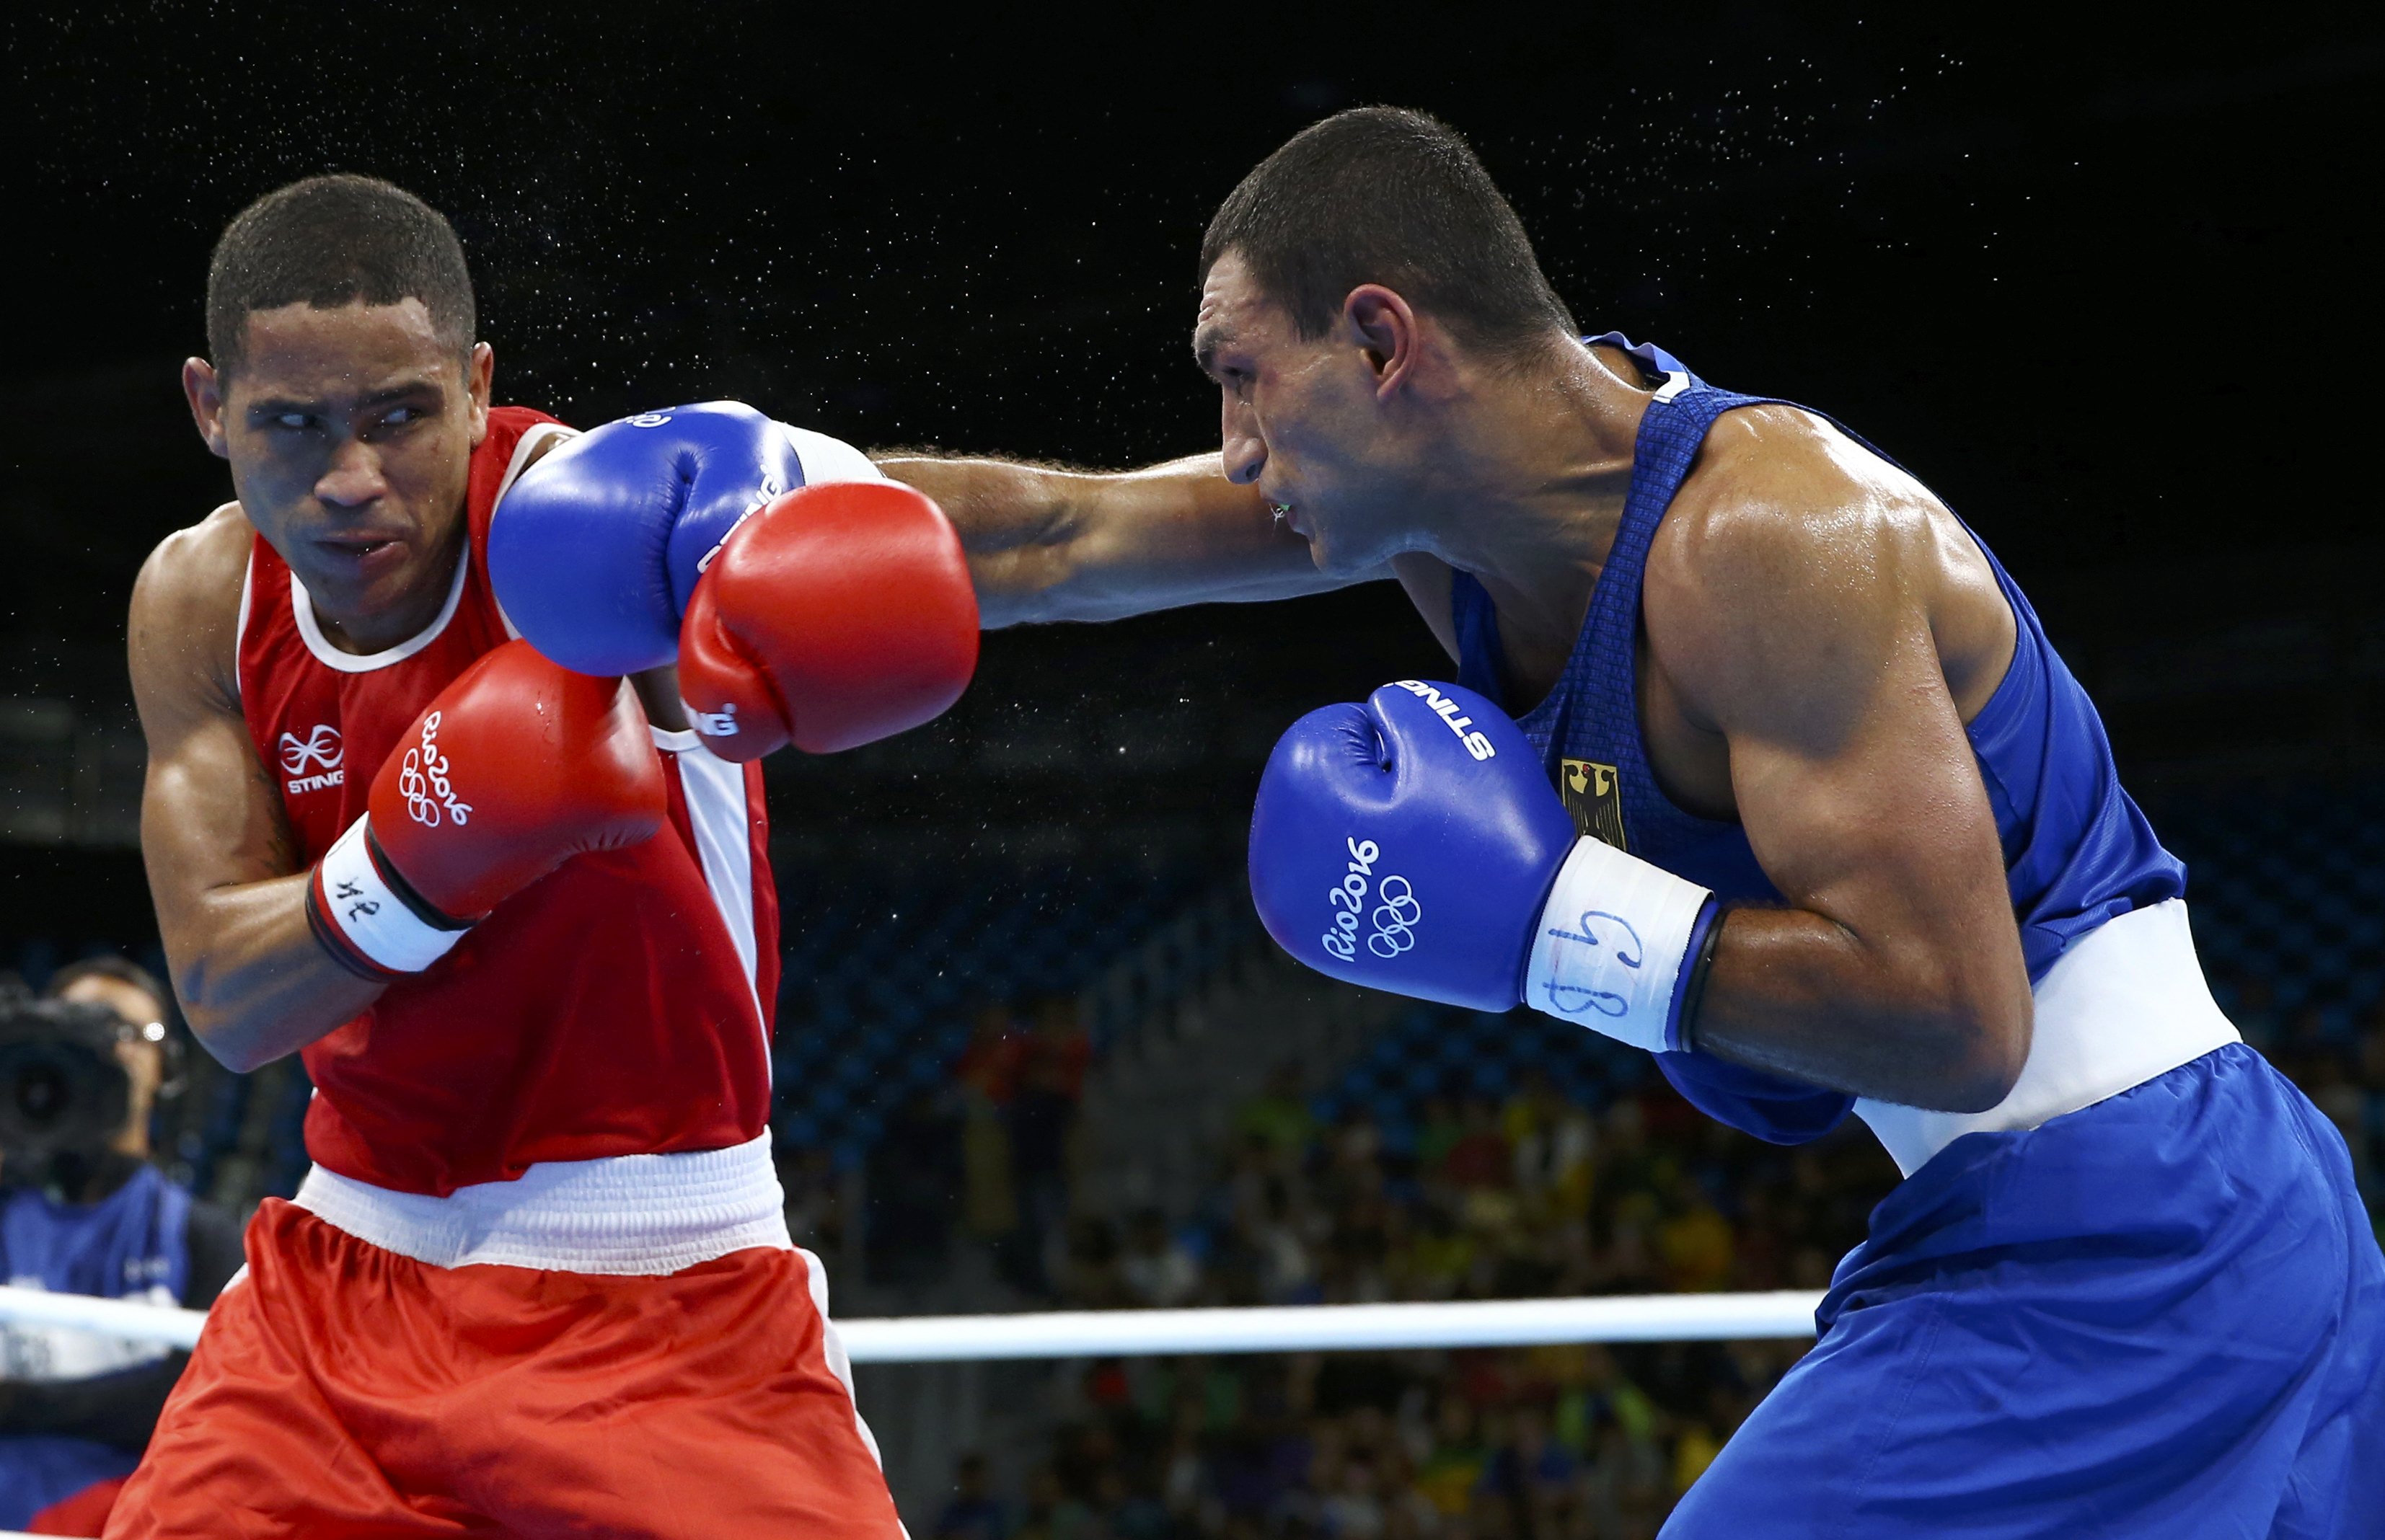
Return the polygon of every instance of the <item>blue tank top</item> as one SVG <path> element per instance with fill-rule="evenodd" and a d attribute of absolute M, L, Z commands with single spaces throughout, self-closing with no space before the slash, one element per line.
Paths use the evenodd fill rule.
<path fill-rule="evenodd" d="M 1638 429 L 1628 503 L 1580 634 L 1551 693 L 1519 718 L 1582 834 L 1596 836 L 1734 901 L 1780 902 L 1737 822 L 1704 819 L 1679 809 L 1658 789 L 1644 754 L 1636 684 L 1642 582 L 1650 544 L 1710 427 L 1724 411 L 1780 399 L 1731 393 L 1704 384 L 1665 351 L 1610 333 L 1588 341 L 1623 348 L 1664 380 Z M 1967 731 L 1998 829 L 2029 974 L 2033 985 L 2072 942 L 2116 915 L 2181 895 L 2185 874 L 2118 783 L 2107 739 L 2092 702 L 2050 644 L 2031 606 L 1983 543 L 1979 545 L 2017 619 L 2017 647 L 2006 675 Z M 1852 1106 L 1854 1098 L 1691 1052 L 1657 1054 L 1660 1070 L 1691 1100 L 1719 1120 L 1774 1142 L 1801 1142 L 1829 1130 Z M 1492 600 L 1473 576 L 1458 571 L 1452 584 L 1460 683 L 1504 705 L 1504 662 Z"/>
<path fill-rule="evenodd" d="M 187 1236 L 192 1197 L 188 1190 L 166 1179 L 156 1168 L 143 1162 L 114 1192 L 92 1204 L 61 1203 L 29 1188 L 9 1191 L 0 1206 L 0 1276 L 12 1285 L 39 1287 L 51 1292 L 120 1298 L 156 1294 L 179 1304 L 188 1286 L 189 1260 Z"/>
<path fill-rule="evenodd" d="M 16 1285 L 106 1298 L 144 1298 L 154 1303 L 180 1303 L 188 1291 L 190 1193 L 144 1162 L 116 1191 L 93 1204 L 61 1204 L 32 1189 L 16 1189 L 0 1196 L 0 1277 Z M 140 1456 L 94 1440 L 62 1434 L 0 1436 L 0 1527 L 21 1530 L 40 1509 L 99 1482 L 130 1474 Z M 106 1368 L 57 1362 L 57 1341 L 82 1335 L 39 1328 L 8 1328 L 0 1334 L 0 1364 L 10 1378 L 79 1378 L 164 1357 L 167 1349 L 119 1349 L 106 1356 Z"/>

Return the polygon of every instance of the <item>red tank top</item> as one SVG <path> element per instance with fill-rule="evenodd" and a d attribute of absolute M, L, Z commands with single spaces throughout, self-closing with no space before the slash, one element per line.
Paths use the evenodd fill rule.
<path fill-rule="evenodd" d="M 769 1099 L 768 1037 L 778 976 L 777 912 L 758 765 L 737 766 L 712 757 L 693 734 L 655 733 L 669 789 L 669 826 L 636 848 L 579 855 L 504 903 L 427 972 L 391 985 L 369 1009 L 302 1050 L 317 1092 L 305 1119 L 307 1152 L 323 1168 L 381 1187 L 443 1196 L 462 1186 L 517 1177 L 532 1162 L 720 1149 L 751 1141 L 766 1128 Z M 277 783 L 302 863 L 313 863 L 364 810 L 372 777 L 390 749 L 439 691 L 509 634 L 485 572 L 485 540 L 493 506 L 539 442 L 568 428 L 528 408 L 497 407 L 469 465 L 467 554 L 439 616 L 418 637 L 370 656 L 340 652 L 324 639 L 303 585 L 267 540 L 255 540 L 240 602 L 238 684 L 243 714 L 263 763 Z"/>

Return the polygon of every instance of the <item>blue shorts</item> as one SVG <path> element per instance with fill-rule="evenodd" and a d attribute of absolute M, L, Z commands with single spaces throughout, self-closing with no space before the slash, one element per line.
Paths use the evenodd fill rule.
<path fill-rule="evenodd" d="M 2231 1044 L 2104 1102 L 2028 1131 L 1959 1137 L 1892 1192 L 1873 1213 L 1869 1236 L 1843 1261 L 1817 1315 L 1820 1340 L 1740 1428 L 1662 1530 L 1665 1540 L 1819 1536 L 2322 1537 L 2385 1534 L 2385 1268 L 2338 1130 L 2252 1049 Z"/>

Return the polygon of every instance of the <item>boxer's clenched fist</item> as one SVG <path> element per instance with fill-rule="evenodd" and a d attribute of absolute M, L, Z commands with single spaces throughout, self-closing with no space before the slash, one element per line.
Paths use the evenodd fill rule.
<path fill-rule="evenodd" d="M 714 402 L 644 413 L 601 426 L 552 452 L 525 470 L 495 507 L 488 539 L 488 569 L 500 603 L 519 633 L 555 662 L 590 675 L 618 676 L 667 665 L 674 660 L 682 615 L 701 574 L 730 530 L 769 500 L 805 483 L 799 458 L 786 434 L 766 415 L 736 402 Z"/>
<path fill-rule="evenodd" d="M 366 976 L 387 977 L 427 969 L 496 905 L 581 851 L 629 847 L 655 835 L 667 814 L 663 768 L 635 696 L 619 678 L 597 678 L 563 669 L 518 640 L 483 656 L 437 697 L 382 763 L 370 791 L 367 811 L 318 861 L 308 888 L 308 917 L 318 937 L 335 958 Z"/>
<path fill-rule="evenodd" d="M 844 482 L 811 487 L 782 497 L 736 529 L 718 553 L 690 601 L 681 638 L 679 685 L 691 719 L 715 754 L 735 761 L 753 760 L 788 743 L 815 754 L 855 747 L 930 721 L 949 707 L 968 686 L 977 662 L 980 624 L 975 594 L 958 538 L 933 501 L 910 488 L 889 482 Z"/>
<path fill-rule="evenodd" d="M 1594 838 L 1577 838 L 1572 822 L 1521 729 L 1479 694 L 1453 685 L 1407 680 L 1381 687 L 1363 704 L 1328 706 L 1299 720 L 1277 745 L 1263 776 L 1252 821 L 1249 870 L 1254 900 L 1267 932 L 1300 962 L 1343 981 L 1485 1011 L 1505 1012 L 1520 1001 L 1652 1050 L 1681 1048 L 1681 1012 L 1715 915 L 1709 892 Z"/>

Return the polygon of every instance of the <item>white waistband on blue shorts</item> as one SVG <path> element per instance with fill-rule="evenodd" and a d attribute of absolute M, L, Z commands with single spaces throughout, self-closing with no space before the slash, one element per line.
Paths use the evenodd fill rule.
<path fill-rule="evenodd" d="M 637 1155 L 531 1164 L 520 1178 L 463 1186 L 445 1198 L 392 1191 L 314 1166 L 293 1200 L 321 1220 L 373 1246 L 442 1268 L 493 1264 L 595 1274 L 666 1274 L 752 1247 L 793 1250 L 767 1133 L 741 1146 L 700 1152 Z"/>
<path fill-rule="evenodd" d="M 2029 1059 L 2010 1094 L 1992 1110 L 1968 1113 L 1936 1112 L 1862 1099 L 1854 1107 L 1907 1176 L 1956 1138 L 1970 1132 L 2025 1130 L 2124 1092 L 2241 1037 L 2214 1000 L 2195 953 L 2184 900 L 2173 900 L 2117 916 L 2074 942 L 2034 987 L 2034 1025 Z"/>

